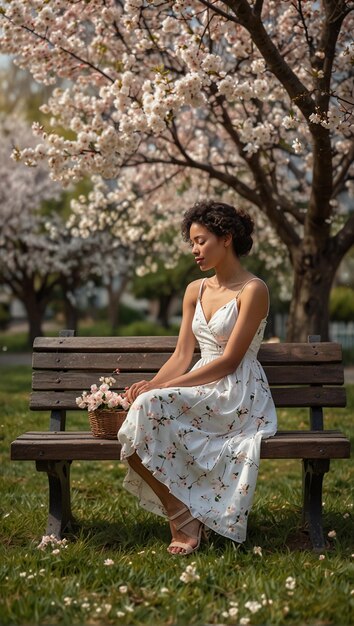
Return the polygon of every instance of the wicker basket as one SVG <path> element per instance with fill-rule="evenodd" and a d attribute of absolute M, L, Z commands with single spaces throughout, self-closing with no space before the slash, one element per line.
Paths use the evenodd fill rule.
<path fill-rule="evenodd" d="M 104 439 L 117 439 L 117 434 L 125 419 L 128 411 L 113 409 L 97 409 L 94 411 L 88 411 L 90 425 L 93 436 Z"/>

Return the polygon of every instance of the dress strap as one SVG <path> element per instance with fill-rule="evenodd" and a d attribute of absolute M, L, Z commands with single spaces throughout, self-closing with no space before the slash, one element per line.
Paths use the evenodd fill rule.
<path fill-rule="evenodd" d="M 254 277 L 249 280 L 242 286 L 241 290 L 237 293 L 236 298 L 236 302 L 238 307 L 238 303 L 239 297 L 246 286 L 251 282 L 255 280 L 257 280 L 263 283 L 267 288 L 268 291 L 268 288 L 265 282 L 261 279 L 257 277 Z M 267 317 L 268 317 L 270 305 L 269 302 L 269 296 L 268 299 L 268 306 Z"/>
<path fill-rule="evenodd" d="M 203 278 L 201 282 L 198 295 L 198 299 L 201 301 L 201 299 L 204 287 L 204 284 L 206 280 L 206 278 Z"/>
<path fill-rule="evenodd" d="M 261 282 L 265 282 L 260 279 L 261 278 L 256 277 L 252 278 L 245 283 L 244 284 L 237 294 L 236 297 L 236 299 L 237 301 L 239 297 L 242 293 L 245 287 L 251 282 L 255 280 L 257 280 Z"/>

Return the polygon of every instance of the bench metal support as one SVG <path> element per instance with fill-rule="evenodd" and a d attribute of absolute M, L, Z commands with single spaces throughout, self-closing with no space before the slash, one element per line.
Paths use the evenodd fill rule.
<path fill-rule="evenodd" d="M 49 487 L 49 509 L 46 533 L 48 535 L 54 535 L 57 539 L 62 539 L 63 534 L 66 530 L 70 530 L 74 521 L 71 511 L 70 492 L 70 469 L 71 461 L 48 461 L 42 460 L 36 462 L 36 470 L 47 472 Z"/>
<path fill-rule="evenodd" d="M 324 474 L 329 471 L 330 461 L 327 459 L 303 459 L 303 524 L 308 529 L 313 549 L 316 553 L 326 549 L 326 543 L 323 532 L 322 515 L 322 487 Z"/>

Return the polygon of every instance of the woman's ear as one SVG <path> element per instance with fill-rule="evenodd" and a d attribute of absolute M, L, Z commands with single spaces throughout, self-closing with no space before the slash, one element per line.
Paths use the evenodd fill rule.
<path fill-rule="evenodd" d="M 232 242 L 232 236 L 230 232 L 229 234 L 225 235 L 224 238 L 224 246 L 225 248 L 229 246 Z"/>

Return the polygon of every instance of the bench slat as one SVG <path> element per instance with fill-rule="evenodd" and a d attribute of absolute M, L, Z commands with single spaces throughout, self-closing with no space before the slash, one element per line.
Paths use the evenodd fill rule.
<path fill-rule="evenodd" d="M 342 359 L 342 349 L 341 344 L 334 342 L 320 342 L 318 343 L 287 343 L 271 344 L 263 343 L 260 348 L 258 355 L 259 359 L 263 365 L 267 364 L 271 365 L 280 362 L 283 364 L 291 364 L 296 363 L 301 364 L 312 363 L 316 364 L 323 363 L 341 363 Z"/>
<path fill-rule="evenodd" d="M 26 433 L 20 437 L 11 444 L 11 460 L 19 460 L 118 460 L 120 453 L 120 443 L 116 440 L 107 440 L 94 438 L 90 432 L 84 432 L 76 433 L 67 431 L 60 433 L 51 433 L 48 439 L 48 432 Z M 298 459 L 309 458 L 350 458 L 350 444 L 347 438 L 339 431 L 330 433 L 314 431 L 297 431 L 292 433 L 284 432 L 278 434 L 271 438 L 262 441 L 261 448 L 261 458 L 294 458 Z"/>
<path fill-rule="evenodd" d="M 33 344 L 34 352 L 108 352 L 112 353 L 119 352 L 151 352 L 163 352 L 168 353 L 174 350 L 177 338 L 169 336 L 161 337 L 39 337 L 35 339 Z M 262 344 L 259 353 L 259 358 L 262 363 L 271 364 L 280 360 L 283 363 L 337 363 L 341 362 L 342 356 L 341 344 L 334 342 L 321 342 L 317 343 L 296 343 Z"/>
<path fill-rule="evenodd" d="M 91 352 L 85 353 L 62 353 L 58 354 L 53 352 L 38 352 L 33 354 L 33 367 L 37 369 L 54 369 L 95 371 L 108 372 L 112 373 L 117 367 L 122 371 L 157 371 L 166 361 L 169 357 L 170 353 L 163 352 L 149 353 L 125 353 L 119 352 L 95 353 Z M 197 360 L 197 355 L 193 360 Z"/>
<path fill-rule="evenodd" d="M 69 372 L 51 372 L 50 370 L 33 372 L 32 387 L 33 391 L 68 391 L 75 390 L 77 396 L 84 390 L 88 390 L 91 384 L 98 383 L 101 376 L 107 376 L 107 372 L 79 372 L 75 371 Z M 150 380 L 154 375 L 154 373 L 141 371 L 137 378 L 137 373 L 127 373 L 123 372 L 119 375 L 115 375 L 116 382 L 112 387 L 113 390 L 121 390 L 140 379 Z"/>
<path fill-rule="evenodd" d="M 137 337 L 132 337 L 36 337 L 32 346 L 34 351 L 77 352 L 141 352 L 172 352 L 176 346 L 177 336 L 151 336 Z"/>
<path fill-rule="evenodd" d="M 269 383 L 275 385 L 325 384 L 342 385 L 344 381 L 344 373 L 343 368 L 337 365 L 312 365 L 310 366 L 265 366 L 265 372 Z M 89 369 L 82 371 L 75 369 L 66 371 L 42 370 L 33 370 L 32 390 L 87 390 L 89 385 L 98 382 L 101 376 L 108 376 L 107 372 L 92 365 Z M 146 367 L 147 363 L 142 362 L 138 372 L 139 362 L 131 361 L 131 369 L 126 362 L 124 367 L 119 374 L 113 374 L 117 381 L 113 388 L 120 388 L 130 385 L 140 378 L 150 380 L 158 368 L 153 367 L 150 362 L 150 369 Z M 113 373 L 112 363 L 108 373 Z M 130 368 L 133 373 L 128 373 Z"/>
<path fill-rule="evenodd" d="M 344 388 L 326 387 L 294 387 L 290 388 L 284 387 L 276 387 L 271 389 L 275 404 L 279 407 L 307 407 L 311 406 L 332 407 L 342 407 L 346 406 L 346 393 Z M 30 400 L 30 409 L 35 410 L 68 409 L 77 409 L 75 399 L 82 390 L 75 391 L 33 391 Z"/>
<path fill-rule="evenodd" d="M 76 440 L 83 439 L 87 439 L 88 435 L 92 436 L 90 432 L 81 430 L 79 431 L 68 430 L 66 431 L 41 431 L 40 433 L 37 431 L 28 431 L 17 437 L 16 442 L 25 440 L 29 441 L 38 440 L 39 433 L 41 440 L 54 440 L 59 436 L 72 437 Z M 284 438 L 290 436 L 298 438 L 296 439 L 306 438 L 310 435 L 316 438 L 319 432 L 321 436 L 323 431 L 313 430 L 287 430 L 285 431 L 277 431 L 277 438 L 283 437 Z M 343 437 L 344 435 L 341 431 L 335 430 L 326 430 L 325 433 L 326 437 L 330 437 L 334 438 Z"/>

